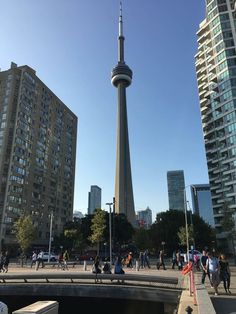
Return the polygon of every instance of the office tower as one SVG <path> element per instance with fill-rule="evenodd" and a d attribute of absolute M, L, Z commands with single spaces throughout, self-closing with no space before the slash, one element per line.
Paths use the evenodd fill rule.
<path fill-rule="evenodd" d="M 131 224 L 135 226 L 136 222 L 135 215 L 133 191 L 132 182 L 131 169 L 129 145 L 126 99 L 126 88 L 131 84 L 132 78 L 132 71 L 126 64 L 124 60 L 124 39 L 123 32 L 122 9 L 120 6 L 119 26 L 118 49 L 118 63 L 114 69 L 112 70 L 111 79 L 112 84 L 118 89 L 118 114 L 117 137 L 116 166 L 115 189 L 115 213 L 124 213 Z"/>
<path fill-rule="evenodd" d="M 95 209 L 101 209 L 101 188 L 96 185 L 92 185 L 88 194 L 88 214 L 90 215 L 94 213 Z"/>
<path fill-rule="evenodd" d="M 49 242 L 50 226 L 50 214 L 53 213 L 52 228 L 52 236 L 61 235 L 65 223 L 72 220 L 74 187 L 77 126 L 77 118 L 53 92 L 36 76 L 36 72 L 28 66 L 18 66 L 12 62 L 11 68 L 0 73 L 0 221 L 0 234 L 4 244 L 8 245 L 15 242 L 13 231 L 13 224 L 20 215 L 30 214 L 37 229 L 37 235 L 36 244 L 45 244 Z"/>
<path fill-rule="evenodd" d="M 214 223 L 213 210 L 211 196 L 210 185 L 208 184 L 194 184 L 190 186 L 191 190 L 191 194 L 193 209 L 193 213 L 199 215 L 203 220 L 214 228 L 215 227 Z"/>
<path fill-rule="evenodd" d="M 139 225 L 142 228 L 149 229 L 152 223 L 152 210 L 148 207 L 145 209 L 147 210 L 143 210 L 137 211 L 137 217 Z"/>
<path fill-rule="evenodd" d="M 176 170 L 174 171 L 168 171 L 167 174 L 168 193 L 169 203 L 169 209 L 172 210 L 179 210 L 184 211 L 185 207 L 185 196 L 184 198 L 185 188 L 184 171 L 182 170 Z"/>
<path fill-rule="evenodd" d="M 206 17 L 200 25 L 197 33 L 198 37 L 198 51 L 195 57 L 201 116 L 204 137 L 209 179 L 211 192 L 215 227 L 217 232 L 218 244 L 222 247 L 227 247 L 227 237 L 222 227 L 222 220 L 224 216 L 224 210 L 230 210 L 235 211 L 236 207 L 236 120 L 236 53 L 235 49 L 236 37 L 236 13 L 234 7 L 234 1 L 226 0 L 219 0 L 209 1 L 206 1 Z"/>

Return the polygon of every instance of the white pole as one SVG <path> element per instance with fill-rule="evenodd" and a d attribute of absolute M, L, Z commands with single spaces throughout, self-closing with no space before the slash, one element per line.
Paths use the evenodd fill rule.
<path fill-rule="evenodd" d="M 111 203 L 109 206 L 109 232 L 110 248 L 110 267 L 112 267 L 112 241 L 111 226 Z"/>
<path fill-rule="evenodd" d="M 53 216 L 53 212 L 51 212 L 50 217 L 50 230 L 49 239 L 49 243 L 48 258 L 48 262 L 50 262 L 51 248 L 52 231 L 52 226 Z"/>
<path fill-rule="evenodd" d="M 186 236 L 187 252 L 187 262 L 189 262 L 189 239 L 188 228 L 187 213 L 187 209 L 186 194 L 186 187 L 184 190 L 184 198 L 185 214 L 185 220 Z"/>
<path fill-rule="evenodd" d="M 109 205 L 109 242 L 110 258 L 110 268 L 112 265 L 112 238 L 111 223 L 111 205 L 113 205 L 113 203 L 106 203 L 106 205 Z"/>

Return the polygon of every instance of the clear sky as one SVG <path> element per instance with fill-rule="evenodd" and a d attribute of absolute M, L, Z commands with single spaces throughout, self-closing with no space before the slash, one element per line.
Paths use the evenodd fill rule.
<path fill-rule="evenodd" d="M 21 66 L 27 64 L 36 70 L 38 76 L 78 117 L 77 152 L 74 209 L 87 213 L 88 193 L 92 184 L 102 187 L 102 209 L 108 209 L 105 202 L 111 202 L 114 194 L 116 140 L 117 90 L 111 85 L 110 78 L 111 69 L 117 64 L 117 48 L 119 0 L 0 0 L 0 66 L 2 70 L 8 70 L 11 60 Z M 133 83 L 127 90 L 127 100 L 131 162 L 134 196 L 136 210 L 145 209 L 148 205 L 153 211 L 153 217 L 159 212 L 168 209 L 167 170 L 184 170 L 186 185 L 208 183 L 208 177 L 200 115 L 194 59 L 197 49 L 197 31 L 200 23 L 205 17 L 205 0 L 180 0 L 176 1 L 156 0 L 123 0 L 123 13 L 125 44 L 125 61 L 133 71 Z"/>

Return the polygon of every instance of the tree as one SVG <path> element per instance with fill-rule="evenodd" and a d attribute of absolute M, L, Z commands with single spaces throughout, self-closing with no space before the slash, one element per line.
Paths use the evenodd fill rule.
<path fill-rule="evenodd" d="M 23 254 L 26 254 L 27 251 L 30 247 L 36 237 L 36 229 L 33 223 L 32 219 L 30 215 L 23 215 L 25 216 L 20 216 L 20 217 L 14 224 L 15 233 L 17 241 L 20 247 Z"/>
<path fill-rule="evenodd" d="M 95 212 L 94 217 L 93 215 L 91 229 L 92 233 L 89 239 L 92 243 L 97 243 L 97 254 L 99 254 L 99 246 L 100 242 L 104 239 L 104 231 L 106 228 L 106 221 L 105 217 L 106 213 L 104 210 L 100 209 L 96 209 Z"/>
<path fill-rule="evenodd" d="M 223 213 L 224 215 L 222 221 L 221 220 L 222 229 L 226 232 L 228 240 L 232 241 L 231 242 L 234 260 L 234 264 L 236 265 L 236 261 L 235 242 L 236 235 L 235 222 L 235 218 L 234 220 L 235 211 L 231 209 L 225 203 Z"/>
<path fill-rule="evenodd" d="M 156 250 L 160 250 L 162 247 L 162 243 L 165 243 L 165 250 L 170 254 L 174 249 L 181 248 L 184 242 L 184 237 L 186 237 L 185 230 L 185 215 L 183 211 L 173 210 L 168 211 L 157 214 L 155 223 L 151 226 L 150 231 L 150 236 L 153 246 Z M 189 224 L 190 236 L 190 242 L 195 243 L 195 247 L 201 249 L 207 246 L 209 247 L 212 245 L 212 241 L 215 240 L 214 230 L 199 216 L 193 213 L 192 217 L 193 227 Z M 182 238 L 181 242 L 178 234 L 182 226 L 181 232 Z M 191 215 L 191 212 L 187 212 L 188 219 L 188 223 L 190 222 L 189 215 Z M 191 231 L 192 227 L 194 231 Z"/>
<path fill-rule="evenodd" d="M 187 246 L 186 235 L 186 228 L 187 227 L 183 226 L 181 227 L 180 227 L 178 232 L 177 235 L 178 235 L 179 241 L 182 246 Z M 189 227 L 188 225 L 188 232 L 189 244 L 192 244 L 193 245 L 194 234 L 193 227 L 191 224 Z"/>
<path fill-rule="evenodd" d="M 142 228 L 140 229 L 136 229 L 134 234 L 133 239 L 135 243 L 140 250 L 144 250 L 151 247 L 151 242 L 148 230 Z"/>

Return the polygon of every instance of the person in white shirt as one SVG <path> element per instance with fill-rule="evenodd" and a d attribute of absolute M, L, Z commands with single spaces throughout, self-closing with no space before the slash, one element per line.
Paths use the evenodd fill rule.
<path fill-rule="evenodd" d="M 211 282 L 215 291 L 215 295 L 218 295 L 218 286 L 220 282 L 219 271 L 219 263 L 218 258 L 213 255 L 215 254 L 209 253 L 208 254 L 208 258 L 206 262 L 206 271 L 209 271 L 210 276 L 211 280 Z"/>

